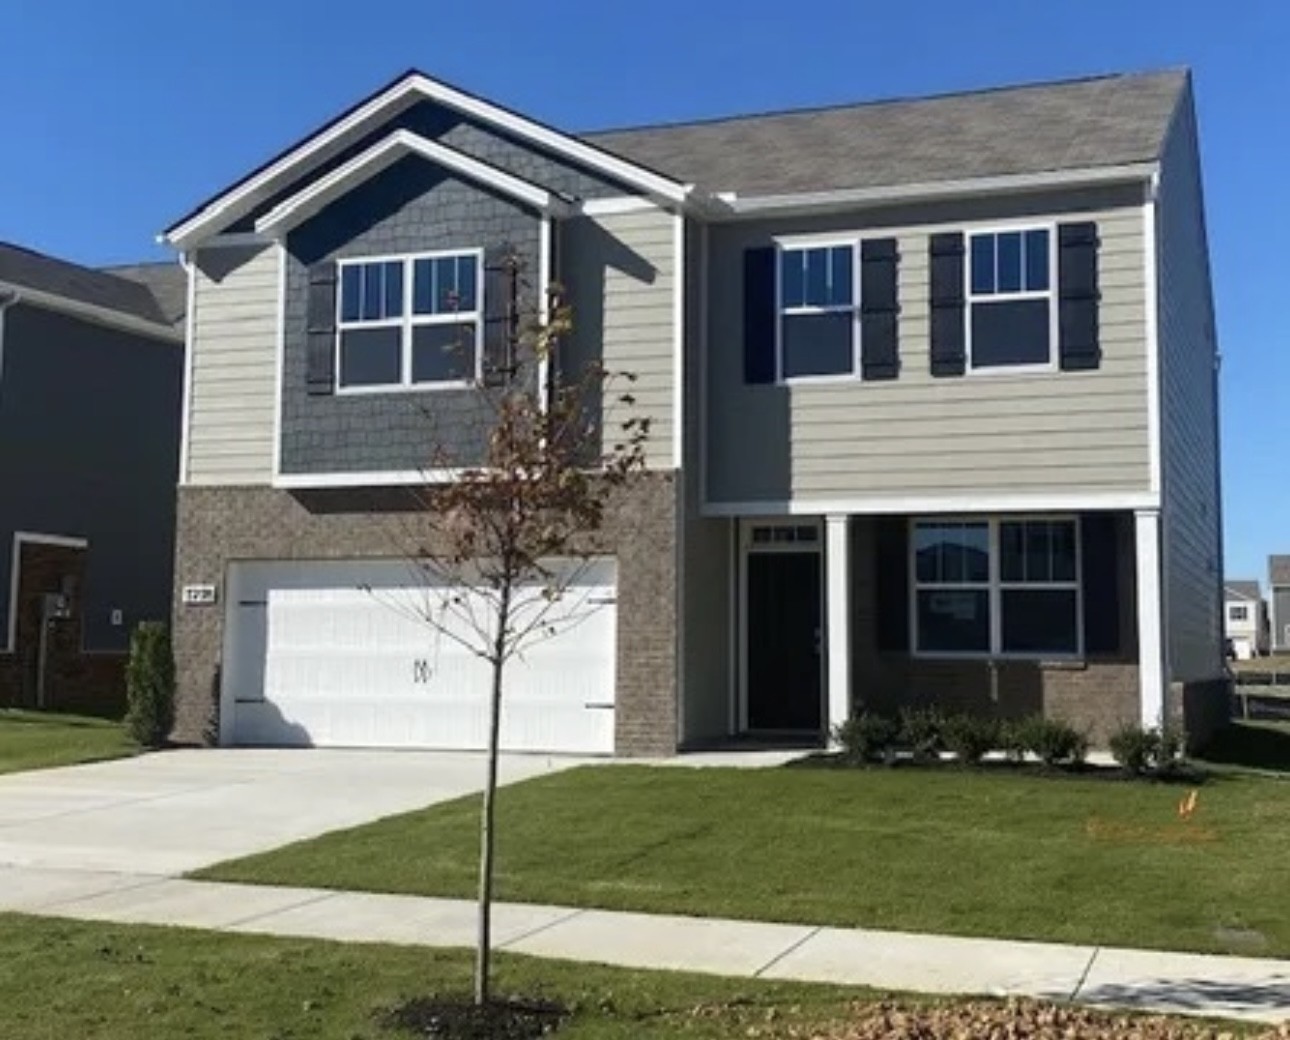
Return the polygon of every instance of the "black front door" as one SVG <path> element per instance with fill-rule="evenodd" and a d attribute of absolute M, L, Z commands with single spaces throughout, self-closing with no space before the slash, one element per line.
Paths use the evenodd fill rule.
<path fill-rule="evenodd" d="M 821 596 L 820 555 L 814 552 L 753 552 L 747 556 L 747 722 L 749 730 L 778 730 L 819 731 L 821 724 Z"/>

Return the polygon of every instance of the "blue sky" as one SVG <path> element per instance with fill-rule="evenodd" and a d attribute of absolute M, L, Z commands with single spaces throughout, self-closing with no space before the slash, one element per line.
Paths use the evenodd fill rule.
<path fill-rule="evenodd" d="M 260 0 L 197 4 L 173 0 L 12 0 L 7 4 L 0 92 L 6 103 L 0 145 L 0 237 L 91 264 L 161 256 L 152 235 L 197 202 L 411 65 L 565 128 L 581 129 L 923 93 L 1169 65 L 1190 64 L 1197 79 L 1210 234 L 1223 360 L 1227 572 L 1231 577 L 1266 577 L 1265 555 L 1290 548 L 1290 323 L 1276 315 L 1290 296 L 1290 198 L 1284 173 L 1290 166 L 1290 7 L 1281 0 L 1235 0 L 1218 6 L 1197 0 L 994 0 L 986 5 L 947 0 L 893 4 L 862 0 L 613 3 L 609 2 L 448 4 L 434 0 Z"/>

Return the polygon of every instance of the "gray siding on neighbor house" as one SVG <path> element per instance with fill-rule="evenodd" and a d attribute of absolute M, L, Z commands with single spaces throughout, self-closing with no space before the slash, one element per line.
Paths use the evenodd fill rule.
<path fill-rule="evenodd" d="M 407 129 L 557 193 L 573 198 L 598 198 L 638 193 L 632 189 L 471 118 L 430 101 L 422 101 L 395 116 L 305 175 L 290 183 L 257 207 L 252 213 L 235 224 L 230 230 L 247 231 L 252 229 L 256 219 L 306 186 L 383 139 L 396 130 Z"/>
<path fill-rule="evenodd" d="M 1199 681 L 1223 673 L 1223 600 L 1221 505 L 1218 430 L 1217 348 L 1195 117 L 1189 90 L 1180 103 L 1163 157 L 1157 209 L 1159 338 L 1161 359 L 1161 429 L 1163 578 L 1167 615 L 1165 628 L 1172 681 Z"/>
<path fill-rule="evenodd" d="M 179 344 L 115 330 L 21 304 L 9 309 L 4 317 L 3 370 L 0 374 L 0 603 L 0 653 L 7 635 L 13 534 L 18 531 L 81 537 L 89 542 L 84 594 L 84 646 L 90 650 L 125 650 L 131 626 L 142 620 L 168 618 L 170 604 L 181 401 L 183 350 Z M 123 625 L 111 625 L 111 610 L 122 610 Z"/>
<path fill-rule="evenodd" d="M 277 343 L 279 310 L 280 252 L 276 246 L 200 250 L 195 257 L 193 306 L 187 452 L 187 483 L 195 485 L 267 484 L 271 481 L 274 455 Z"/>
<path fill-rule="evenodd" d="M 1277 652 L 1290 651 L 1290 587 L 1273 587 L 1270 595 L 1271 607 L 1270 616 L 1272 649 Z"/>
<path fill-rule="evenodd" d="M 560 222 L 560 277 L 572 309 L 574 329 L 566 355 L 576 366 L 597 356 L 610 372 L 635 375 L 633 382 L 613 384 L 636 399 L 631 407 L 613 405 L 611 392 L 606 419 L 611 424 L 632 417 L 649 417 L 650 435 L 646 445 L 646 461 L 651 468 L 673 467 L 676 320 L 676 217 L 660 208 L 646 211 L 594 217 L 576 217 Z"/>
<path fill-rule="evenodd" d="M 713 226 L 711 234 L 708 387 L 708 499 L 712 502 L 773 502 L 986 492 L 999 493 L 1148 492 L 1150 483 L 1142 188 L 1130 187 L 1026 196 L 1009 200 L 945 203 L 859 212 L 849 216 Z M 935 231 L 968 230 L 1001 220 L 1096 220 L 1101 241 L 1099 260 L 1102 364 L 1094 371 L 1023 373 L 993 372 L 934 378 L 929 371 L 929 235 Z M 838 233 L 897 238 L 899 251 L 899 378 L 867 383 L 857 377 L 786 386 L 744 384 L 742 255 L 746 248 L 771 244 L 775 235 Z"/>
<path fill-rule="evenodd" d="M 521 311 L 532 315 L 536 309 L 541 222 L 538 215 L 513 201 L 449 175 L 421 159 L 407 158 L 348 193 L 290 234 L 287 241 L 284 358 L 282 397 L 281 470 L 284 474 L 411 470 L 442 464 L 472 464 L 481 460 L 487 433 L 487 411 L 476 391 L 423 388 L 409 391 L 309 395 L 306 384 L 308 268 L 320 261 L 417 253 L 423 251 L 513 247 L 523 262 Z"/>

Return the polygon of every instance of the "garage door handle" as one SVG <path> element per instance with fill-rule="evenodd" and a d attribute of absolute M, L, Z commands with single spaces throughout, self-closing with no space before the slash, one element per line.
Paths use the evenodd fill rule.
<path fill-rule="evenodd" d="M 601 710 L 611 710 L 615 707 L 613 702 L 584 702 L 584 709 Z"/>

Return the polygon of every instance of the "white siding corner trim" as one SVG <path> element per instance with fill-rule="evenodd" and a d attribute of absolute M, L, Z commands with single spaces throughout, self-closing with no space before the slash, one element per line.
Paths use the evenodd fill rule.
<path fill-rule="evenodd" d="M 673 216 L 674 228 L 673 320 L 672 451 L 672 464 L 674 469 L 681 470 L 684 464 L 684 416 L 685 278 L 686 265 L 685 246 L 685 216 L 679 212 Z"/>
<path fill-rule="evenodd" d="M 1161 524 L 1159 510 L 1137 510 L 1135 514 L 1135 547 L 1137 582 L 1137 600 L 1136 609 L 1139 632 L 1140 723 L 1147 728 L 1160 726 L 1164 720 L 1164 699 L 1166 678 L 1164 633 L 1163 629 L 1164 609 L 1161 580 Z"/>

